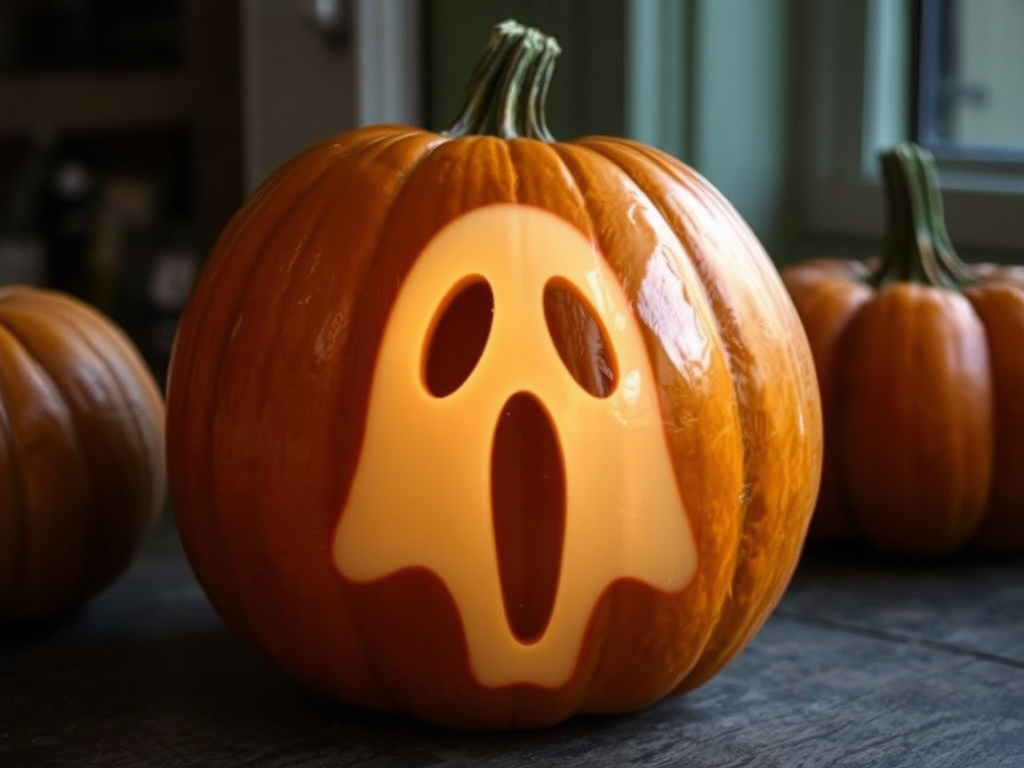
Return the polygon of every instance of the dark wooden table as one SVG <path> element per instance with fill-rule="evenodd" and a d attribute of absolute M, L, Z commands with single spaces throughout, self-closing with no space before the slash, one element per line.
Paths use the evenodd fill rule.
<path fill-rule="evenodd" d="M 305 693 L 223 628 L 193 580 L 171 525 L 164 524 L 123 579 L 77 614 L 55 626 L 0 639 L 0 766 L 368 766 L 736 766 L 796 768 L 803 766 L 912 766 L 916 768 L 1024 767 L 1024 560 L 960 560 L 952 563 L 903 565 L 846 554 L 808 552 L 782 605 L 742 656 L 703 688 L 629 717 L 579 718 L 547 731 L 481 734 L 453 733 L 410 720 L 356 711 Z"/>

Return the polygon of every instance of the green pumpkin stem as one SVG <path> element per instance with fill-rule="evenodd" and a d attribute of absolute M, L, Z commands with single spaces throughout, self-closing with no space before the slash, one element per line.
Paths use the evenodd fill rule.
<path fill-rule="evenodd" d="M 867 281 L 877 288 L 892 282 L 913 282 L 953 289 L 962 288 L 976 282 L 969 268 L 956 253 L 946 227 L 936 165 L 933 154 L 910 141 L 882 153 L 880 157 L 886 191 L 888 222 L 881 263 Z"/>
<path fill-rule="evenodd" d="M 482 57 L 470 79 L 465 102 L 459 115 L 443 135 L 451 137 L 484 134 L 494 135 L 507 139 L 519 137 L 550 141 L 554 140 L 547 127 L 544 109 L 548 90 L 560 48 L 553 38 L 510 19 L 496 25 Z"/>

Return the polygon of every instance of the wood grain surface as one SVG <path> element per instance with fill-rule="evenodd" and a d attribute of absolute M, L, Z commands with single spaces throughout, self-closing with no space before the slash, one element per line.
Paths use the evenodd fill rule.
<path fill-rule="evenodd" d="M 630 716 L 578 718 L 548 731 L 475 734 L 449 732 L 402 717 L 378 715 L 347 708 L 304 692 L 223 627 L 192 578 L 172 527 L 163 525 L 126 578 L 74 615 L 30 630 L 0 627 L 0 766 L 318 766 L 654 766 L 792 768 L 806 766 L 956 768 L 1024 765 L 1024 560 L 899 564 L 850 552 L 808 552 L 785 599 L 753 643 L 731 666 L 701 689 Z"/>

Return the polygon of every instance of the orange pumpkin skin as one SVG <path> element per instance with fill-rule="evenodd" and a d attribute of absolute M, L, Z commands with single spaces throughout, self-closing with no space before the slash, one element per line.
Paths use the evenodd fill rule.
<path fill-rule="evenodd" d="M 353 130 L 313 147 L 278 170 L 241 209 L 217 242 L 181 321 L 168 380 L 168 460 L 175 514 L 194 570 L 220 614 L 303 683 L 347 701 L 376 709 L 403 710 L 450 727 L 477 728 L 544 726 L 579 712 L 628 712 L 708 680 L 746 645 L 780 597 L 798 557 L 815 497 L 821 458 L 820 410 L 811 356 L 797 317 L 774 268 L 739 215 L 705 180 L 677 161 L 642 144 L 604 137 L 561 143 L 535 138 L 439 134 L 397 125 Z M 377 352 L 389 314 L 406 276 L 434 234 L 468 212 L 496 203 L 512 203 L 549 211 L 578 228 L 604 255 L 638 319 L 657 387 L 671 463 L 699 553 L 697 571 L 684 589 L 666 594 L 633 579 L 610 583 L 593 608 L 572 674 L 563 685 L 481 685 L 470 668 L 458 607 L 440 579 L 426 568 L 410 568 L 367 584 L 343 578 L 331 561 L 330 546 L 359 458 Z M 566 333 L 561 342 L 582 369 L 594 370 L 592 350 Z M 556 316 L 549 327 L 554 336 L 573 322 Z M 401 483 L 405 467 L 394 467 L 394 482 Z"/>
<path fill-rule="evenodd" d="M 164 413 L 162 395 L 134 346 L 111 321 L 77 299 L 57 292 L 22 286 L 0 287 L 0 621 L 18 621 L 45 618 L 73 608 L 115 580 L 128 565 L 165 500 Z"/>
<path fill-rule="evenodd" d="M 1019 267 L 968 266 L 956 260 L 943 225 L 937 187 L 927 197 L 912 200 L 898 170 L 890 171 L 890 247 L 882 263 L 818 259 L 782 270 L 783 277 L 807 332 L 818 373 L 825 424 L 825 459 L 820 497 L 810 528 L 811 539 L 867 538 L 876 548 L 897 553 L 941 556 L 969 545 L 1002 550 L 1024 549 L 1024 480 L 1018 471 L 1024 460 L 1024 408 L 1017 393 L 1024 382 L 1024 353 L 1019 343 L 1024 331 L 1024 286 Z M 902 173 L 923 175 L 935 185 L 931 156 L 917 147 L 896 149 L 887 160 L 907 163 Z"/>

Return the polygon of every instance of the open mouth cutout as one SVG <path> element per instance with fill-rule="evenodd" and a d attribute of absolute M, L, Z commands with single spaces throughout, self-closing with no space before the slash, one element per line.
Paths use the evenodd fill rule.
<path fill-rule="evenodd" d="M 496 424 L 491 457 L 491 500 L 494 538 L 506 616 L 511 631 L 519 642 L 529 644 L 541 638 L 550 620 L 555 602 L 564 550 L 566 523 L 566 485 L 564 464 L 557 432 L 543 404 L 532 393 L 520 392 L 506 400 Z M 484 278 L 471 275 L 457 284 L 439 309 L 424 349 L 423 381 L 433 397 L 444 398 L 456 392 L 468 380 L 484 353 L 493 323 L 495 308 L 493 291 Z M 618 374 L 605 330 L 593 310 L 567 280 L 551 279 L 543 289 L 543 312 L 550 339 L 573 380 L 592 397 L 605 398 L 613 391 Z"/>

